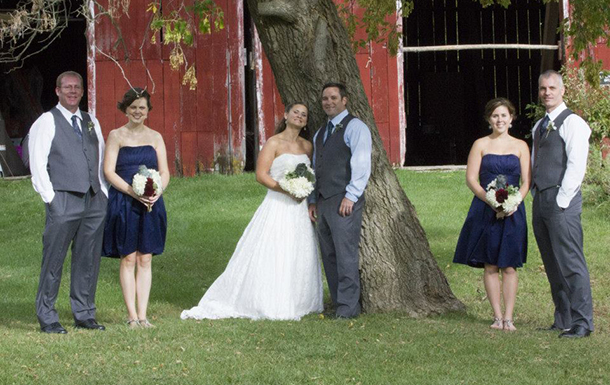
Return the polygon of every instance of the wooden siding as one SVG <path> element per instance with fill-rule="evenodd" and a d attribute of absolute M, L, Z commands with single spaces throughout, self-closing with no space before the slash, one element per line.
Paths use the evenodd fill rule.
<path fill-rule="evenodd" d="M 184 70 L 172 71 L 169 60 L 171 46 L 159 43 L 150 45 L 150 35 L 144 35 L 151 14 L 140 11 L 147 8 L 149 0 L 130 0 L 130 17 L 122 16 L 118 23 L 121 27 L 124 44 L 113 45 L 118 36 L 108 21 L 97 24 L 90 34 L 99 48 L 117 58 L 129 58 L 119 60 L 118 65 L 100 53 L 91 54 L 89 62 L 90 96 L 90 109 L 95 112 L 106 136 L 111 129 L 122 126 L 126 121 L 125 117 L 115 106 L 129 86 L 125 78 L 135 87 L 146 87 L 151 94 L 152 110 L 147 124 L 162 134 L 166 143 L 170 168 L 173 174 L 194 175 L 198 172 L 219 168 L 243 167 L 244 111 L 243 79 L 244 61 L 242 52 L 243 40 L 243 10 L 241 1 L 223 0 L 215 1 L 225 12 L 225 29 L 203 36 L 198 36 L 193 47 L 185 50 L 187 61 L 195 65 L 198 82 L 197 90 L 193 91 L 181 83 Z M 140 56 L 140 45 L 143 49 Z M 119 64 L 125 73 L 124 77 Z"/>
<path fill-rule="evenodd" d="M 595 60 L 601 60 L 603 64 L 603 68 L 606 70 L 610 70 L 610 49 L 607 45 L 608 39 L 598 39 L 596 46 L 592 47 L 588 54 Z M 571 14 L 571 6 L 569 0 L 562 0 L 561 11 L 563 17 L 569 17 Z M 568 41 L 566 45 L 566 57 L 570 57 L 573 51 L 570 48 L 570 41 Z M 581 56 L 581 59 L 584 58 L 584 52 Z"/>
<path fill-rule="evenodd" d="M 254 33 L 253 56 L 256 68 L 256 101 L 245 101 L 245 67 L 243 1 L 217 0 L 217 4 L 223 8 L 225 15 L 225 29 L 205 36 L 198 36 L 194 47 L 185 50 L 187 61 L 196 65 L 198 86 L 195 92 L 180 83 L 185 70 L 172 71 L 169 62 L 170 45 L 150 44 L 150 35 L 144 36 L 151 15 L 140 11 L 146 8 L 149 0 L 130 0 L 130 17 L 124 16 L 119 19 L 123 40 L 116 46 L 117 33 L 107 20 L 90 28 L 89 37 L 100 49 L 116 58 L 120 58 L 118 65 L 105 56 L 92 50 L 89 59 L 89 91 L 90 109 L 99 119 L 105 135 L 111 130 L 125 124 L 126 118 L 115 106 L 129 86 L 125 78 L 135 87 L 144 87 L 149 90 L 153 107 L 147 124 L 162 134 L 166 143 L 171 173 L 189 176 L 208 170 L 226 171 L 232 168 L 238 171 L 244 168 L 246 154 L 245 143 L 245 103 L 255 103 L 259 112 L 257 123 L 259 149 L 272 134 L 277 123 L 283 116 L 283 105 L 269 64 Z M 391 56 L 383 44 L 372 44 L 356 54 L 364 86 L 391 164 L 403 165 L 405 150 L 405 125 L 402 77 L 402 55 Z"/>

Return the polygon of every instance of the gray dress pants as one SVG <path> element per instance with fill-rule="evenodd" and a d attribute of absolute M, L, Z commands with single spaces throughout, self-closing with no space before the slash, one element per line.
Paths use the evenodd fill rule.
<path fill-rule="evenodd" d="M 354 205 L 352 214 L 345 217 L 339 216 L 339 208 L 344 195 L 339 194 L 327 199 L 320 197 L 316 205 L 317 213 L 317 227 L 323 263 L 331 297 L 336 311 L 336 315 L 349 318 L 358 316 L 361 311 L 360 300 L 359 245 L 364 203 L 364 195 Z"/>
<path fill-rule="evenodd" d="M 556 202 L 558 188 L 550 188 L 534 194 L 532 223 L 534 232 L 550 285 L 553 301 L 555 306 L 554 323 L 558 328 L 567 329 L 579 325 L 593 332 L 593 309 L 589 274 L 583 251 L 583 233 L 581 223 L 582 199 L 580 190 L 565 210 L 559 207 Z"/>
<path fill-rule="evenodd" d="M 107 198 L 101 190 L 95 195 L 90 188 L 86 194 L 62 191 L 56 191 L 54 199 L 50 204 L 46 204 L 46 222 L 43 237 L 43 254 L 41 271 L 36 303 L 37 316 L 41 327 L 60 321 L 55 306 L 61 279 L 63 265 L 68 249 L 71 243 L 71 268 L 70 299 L 73 316 L 76 321 L 84 321 L 95 317 L 95 297 L 100 263 L 104 224 L 107 206 Z"/>

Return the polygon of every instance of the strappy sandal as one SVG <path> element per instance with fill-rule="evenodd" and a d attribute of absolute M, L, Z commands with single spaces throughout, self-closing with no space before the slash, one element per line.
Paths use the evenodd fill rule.
<path fill-rule="evenodd" d="M 140 326 L 144 328 L 152 328 L 156 327 L 147 320 L 149 319 L 145 319 L 141 320 L 138 320 Z"/>
<path fill-rule="evenodd" d="M 126 322 L 129 328 L 134 329 L 139 328 L 141 327 L 140 322 L 140 321 L 136 319 L 131 319 L 133 320 L 129 320 Z"/>
<path fill-rule="evenodd" d="M 500 318 L 495 317 L 493 320 L 493 322 L 490 326 L 490 328 L 498 330 L 502 330 L 504 328 L 502 319 Z"/>
<path fill-rule="evenodd" d="M 508 319 L 504 319 L 503 322 L 503 330 L 511 332 L 513 332 L 517 330 L 515 326 L 514 325 L 513 320 Z"/>

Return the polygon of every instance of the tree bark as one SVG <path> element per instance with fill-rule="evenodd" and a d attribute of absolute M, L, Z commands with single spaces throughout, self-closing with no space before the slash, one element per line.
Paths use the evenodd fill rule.
<path fill-rule="evenodd" d="M 464 306 L 453 294 L 445 277 L 437 265 L 415 211 L 402 189 L 394 172 L 390 165 L 379 134 L 360 78 L 359 71 L 347 32 L 332 0 L 246 0 L 273 72 L 282 100 L 286 104 L 301 101 L 309 106 L 309 127 L 314 130 L 320 127 L 325 120 L 320 98 L 322 85 L 330 81 L 343 82 L 348 88 L 348 110 L 364 121 L 370 128 L 373 140 L 372 173 L 366 192 L 366 201 L 360 245 L 360 265 L 362 284 L 362 303 L 364 312 L 402 311 L 414 317 L 463 310 Z"/>

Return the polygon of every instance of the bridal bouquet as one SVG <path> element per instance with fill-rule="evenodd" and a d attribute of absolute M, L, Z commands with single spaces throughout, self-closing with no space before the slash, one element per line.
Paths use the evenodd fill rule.
<path fill-rule="evenodd" d="M 486 192 L 486 199 L 491 205 L 499 211 L 496 215 L 496 218 L 500 219 L 512 212 L 517 208 L 522 201 L 522 197 L 517 187 L 508 184 L 505 175 L 498 175 L 493 181 L 488 184 Z"/>
<path fill-rule="evenodd" d="M 138 173 L 134 175 L 132 183 L 132 187 L 136 195 L 141 196 L 147 197 L 151 197 L 155 195 L 161 191 L 162 184 L 160 175 L 158 171 L 153 169 L 147 169 L 145 165 L 140 165 Z M 147 206 L 149 213 L 152 209 L 152 206 Z"/>
<path fill-rule="evenodd" d="M 309 166 L 304 163 L 300 163 L 296 165 L 294 169 L 286 171 L 284 177 L 279 182 L 281 188 L 295 197 L 301 199 L 305 198 L 310 195 L 314 188 L 315 178 L 314 171 Z"/>

